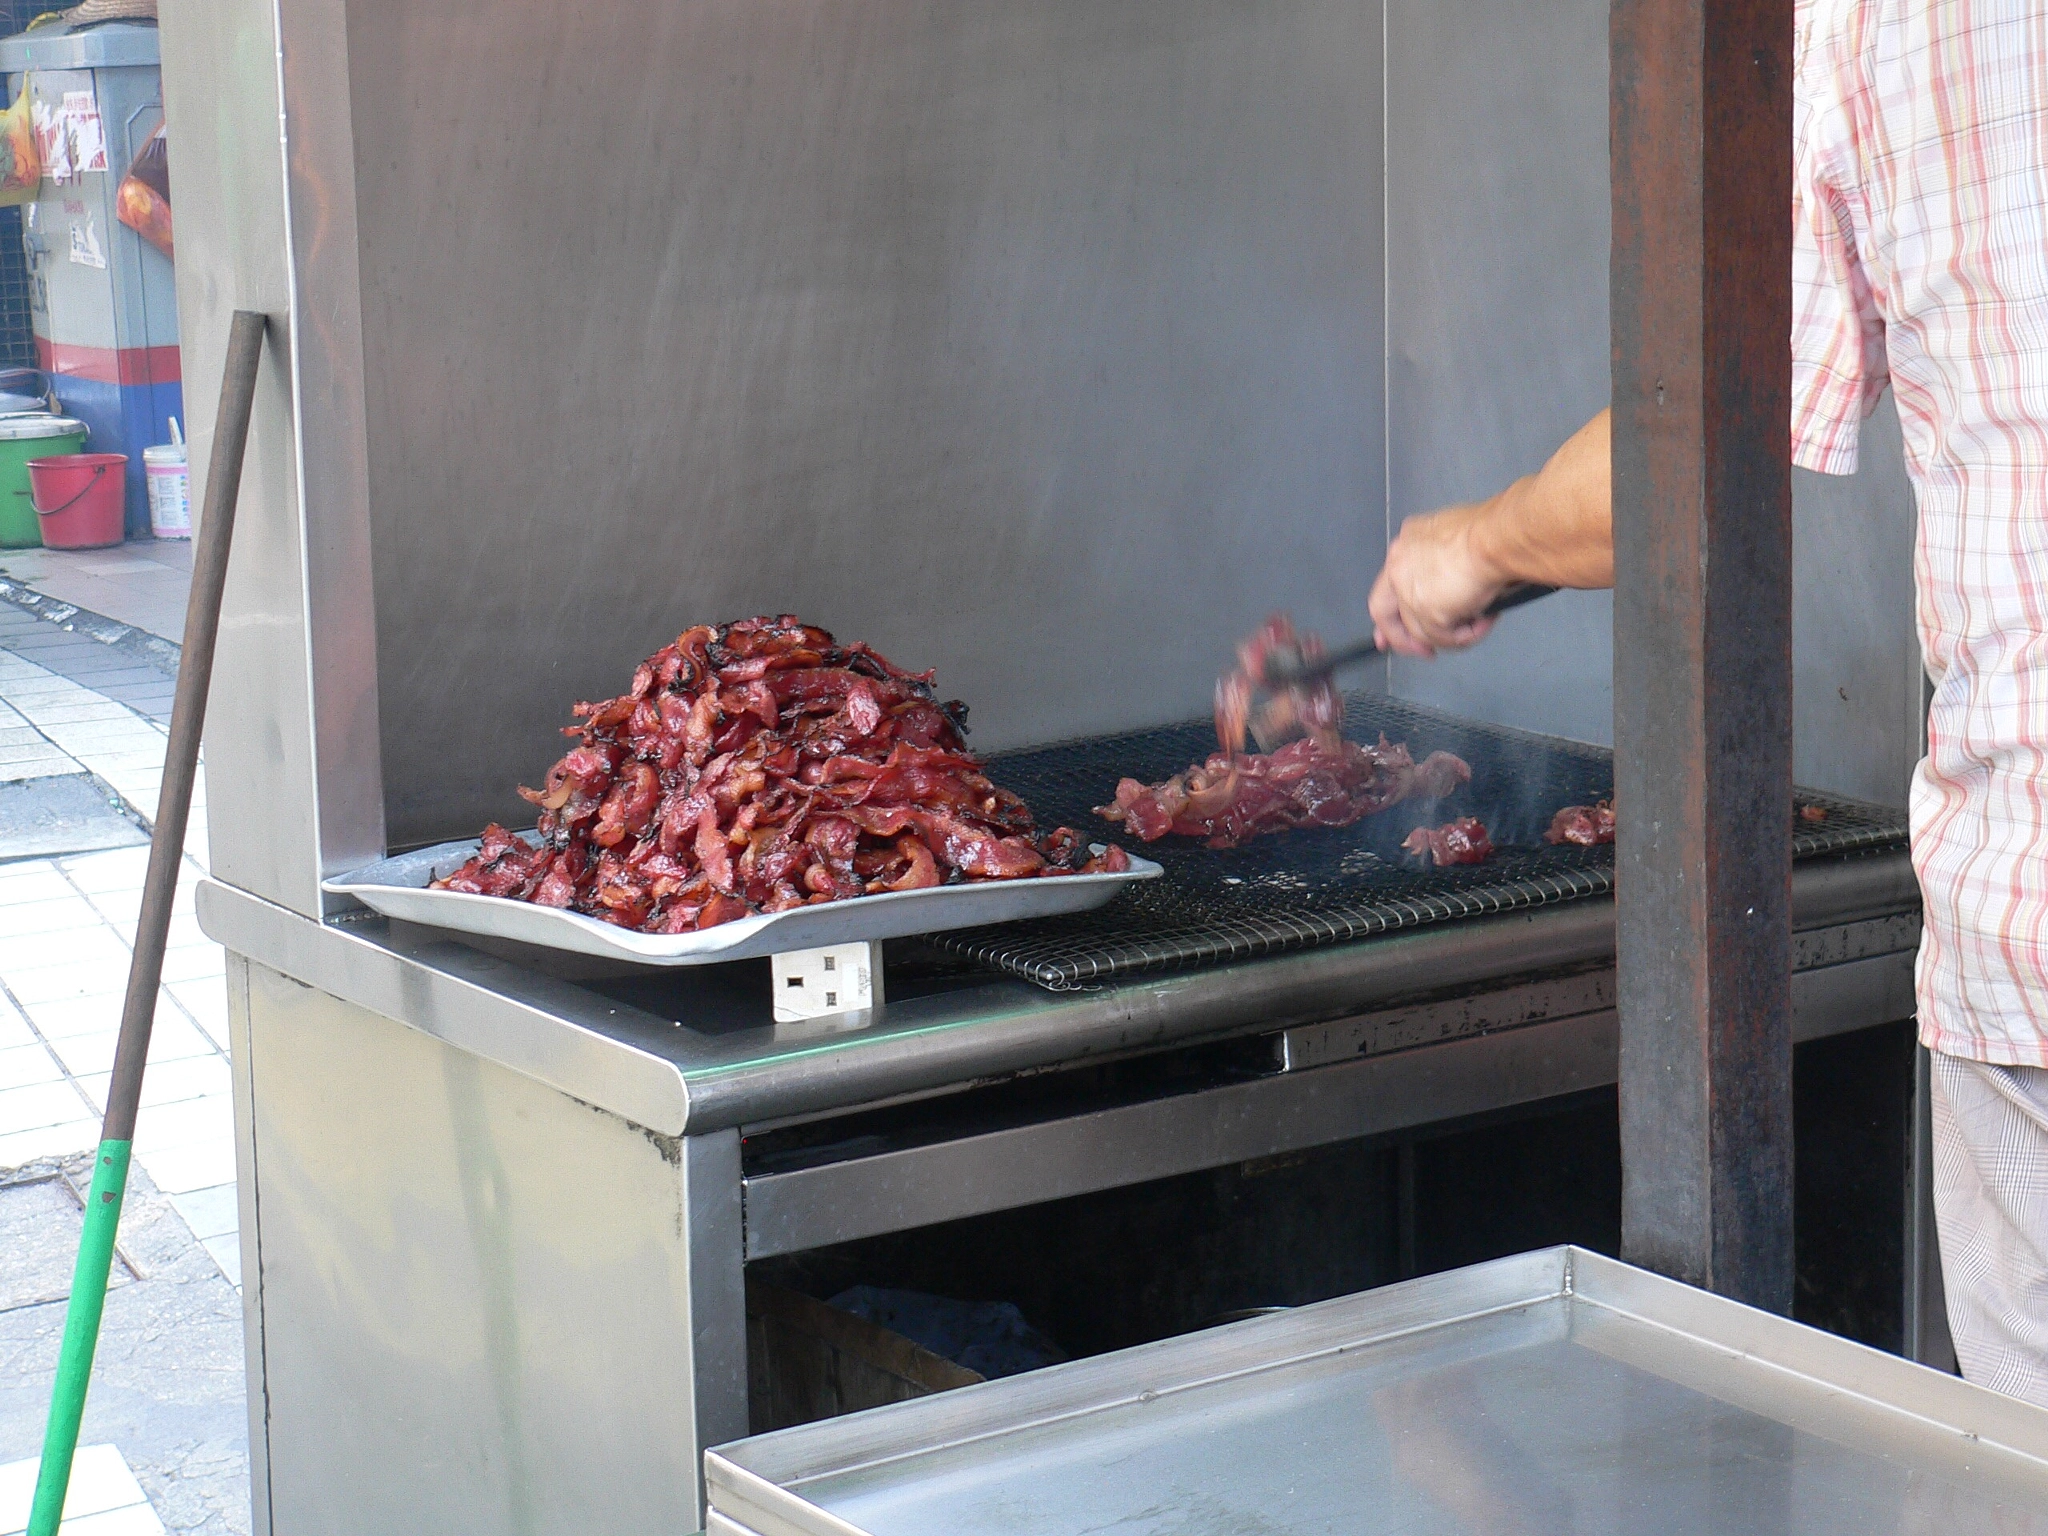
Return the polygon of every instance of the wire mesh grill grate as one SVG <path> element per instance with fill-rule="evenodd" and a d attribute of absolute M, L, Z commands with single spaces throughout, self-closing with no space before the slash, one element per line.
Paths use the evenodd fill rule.
<path fill-rule="evenodd" d="M 1613 755 L 1604 749 L 1478 723 L 1381 696 L 1360 694 L 1347 699 L 1345 733 L 1353 739 L 1407 741 L 1417 760 L 1433 749 L 1452 751 L 1471 764 L 1473 783 L 1441 802 L 1401 804 L 1348 828 L 1290 832 L 1221 852 L 1179 836 L 1142 846 L 1092 813 L 1111 798 L 1121 776 L 1160 781 L 1215 750 L 1213 728 L 1205 721 L 1002 754 L 990 760 L 990 776 L 1028 801 L 1042 826 L 1070 825 L 1099 841 L 1117 840 L 1165 866 L 1164 877 L 1137 885 L 1097 912 L 931 935 L 938 948 L 1056 990 L 1079 990 L 1121 977 L 1242 960 L 1441 922 L 1557 903 L 1614 889 L 1613 849 L 1547 846 L 1541 838 L 1557 808 L 1610 797 Z M 1802 790 L 1798 803 L 1826 807 L 1824 821 L 1798 824 L 1793 845 L 1797 858 L 1903 846 L 1906 833 L 1902 812 Z M 1414 826 L 1475 814 L 1487 824 L 1498 850 L 1484 865 L 1427 870 L 1399 848 Z"/>

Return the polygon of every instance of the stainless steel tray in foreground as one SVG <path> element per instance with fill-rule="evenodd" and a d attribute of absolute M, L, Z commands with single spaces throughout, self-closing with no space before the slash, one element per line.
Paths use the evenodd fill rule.
<path fill-rule="evenodd" d="M 745 918 L 687 935 L 659 935 L 634 932 L 578 914 L 508 899 L 428 888 L 430 880 L 454 870 L 476 853 L 480 840 L 471 839 L 415 850 L 323 882 L 326 891 L 349 895 L 387 917 L 488 937 L 657 966 L 680 966 L 731 961 L 830 945 L 875 940 L 1083 911 L 1102 906 L 1130 883 L 1160 876 L 1160 865 L 1133 856 L 1129 872 L 965 883 L 861 897 Z"/>
<path fill-rule="evenodd" d="M 1341 1531 L 1350 1536 L 1554 1536 L 1885 1536 L 1943 1532 L 2048 1533 L 2048 1413 L 1894 1358 L 1577 1249 L 1558 1247 L 1240 1324 L 734 1443 L 706 1453 L 710 1536 L 947 1536 L 997 1529 L 1010 1536 L 1113 1530 L 1120 1536 L 1294 1536 Z"/>

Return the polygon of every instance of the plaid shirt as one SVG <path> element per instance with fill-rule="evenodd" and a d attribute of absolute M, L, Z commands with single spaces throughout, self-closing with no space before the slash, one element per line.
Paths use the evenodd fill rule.
<path fill-rule="evenodd" d="M 1919 515 L 1915 571 L 1920 639 L 1934 692 L 1927 750 L 1911 790 L 1913 853 L 1926 904 L 1917 987 L 1922 1040 L 1947 1054 L 2011 1065 L 2048 1066 L 2048 5 L 2041 0 L 1799 0 L 1795 49 L 1793 439 L 1795 463 L 1834 475 L 1855 469 L 1859 425 L 1889 381 L 1896 397 Z"/>

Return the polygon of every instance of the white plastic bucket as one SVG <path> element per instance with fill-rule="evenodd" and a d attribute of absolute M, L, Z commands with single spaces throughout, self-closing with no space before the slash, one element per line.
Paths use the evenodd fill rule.
<path fill-rule="evenodd" d="M 182 444 L 146 447 L 143 452 L 145 479 L 152 532 L 158 539 L 190 539 L 191 523 L 187 450 Z"/>

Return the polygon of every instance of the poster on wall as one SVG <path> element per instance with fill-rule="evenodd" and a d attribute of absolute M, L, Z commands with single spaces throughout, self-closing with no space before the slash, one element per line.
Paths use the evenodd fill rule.
<path fill-rule="evenodd" d="M 42 158 L 44 174 L 57 185 L 67 184 L 85 173 L 108 170 L 106 137 L 95 94 L 92 90 L 62 92 L 61 103 L 53 110 L 47 102 L 36 100 L 33 111 L 34 136 Z"/>
<path fill-rule="evenodd" d="M 106 271 L 108 263 L 91 216 L 89 214 L 82 222 L 74 221 L 69 225 L 69 260 L 74 264 Z"/>
<path fill-rule="evenodd" d="M 34 136 L 42 161 L 45 175 L 53 184 L 64 185 L 73 179 L 75 173 L 70 157 L 68 138 L 62 132 L 58 114 L 44 100 L 34 101 L 32 115 Z"/>
<path fill-rule="evenodd" d="M 64 92 L 60 115 L 72 142 L 72 160 L 77 173 L 104 172 L 109 168 L 106 138 L 95 94 L 92 90 Z"/>

